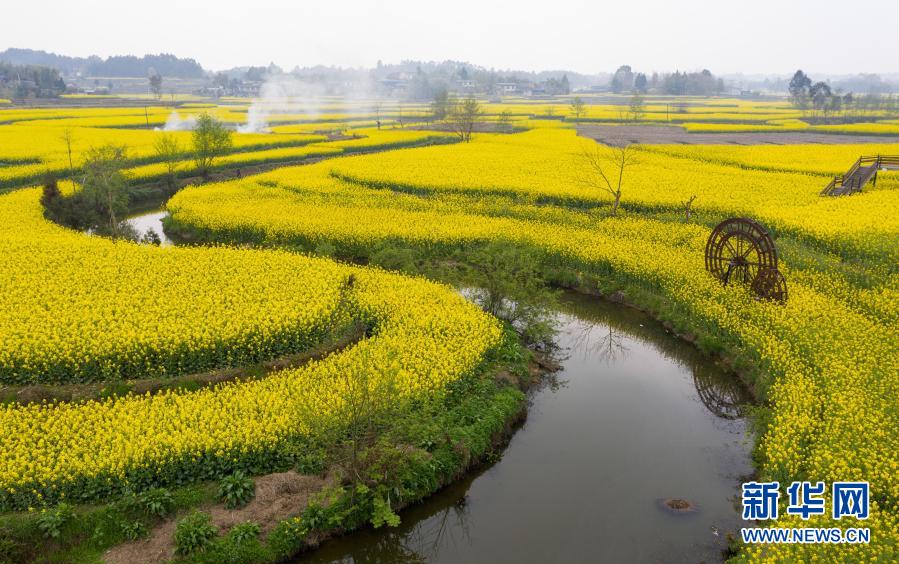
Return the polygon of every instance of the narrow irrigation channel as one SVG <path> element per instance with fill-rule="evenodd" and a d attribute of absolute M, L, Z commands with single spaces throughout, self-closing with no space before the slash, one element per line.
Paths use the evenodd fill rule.
<path fill-rule="evenodd" d="M 658 323 L 638 311 L 573 294 L 564 297 L 557 341 L 563 349 L 563 369 L 532 392 L 528 419 L 511 441 L 499 461 L 401 513 L 402 523 L 397 529 L 365 530 L 325 542 L 318 550 L 302 557 L 299 562 L 713 562 L 722 560 L 728 532 L 740 527 L 736 501 L 740 480 L 752 472 L 749 456 L 750 442 L 739 406 L 750 400 L 742 385 L 688 344 L 665 332 Z M 687 500 L 687 509 L 671 509 L 665 501 Z"/>

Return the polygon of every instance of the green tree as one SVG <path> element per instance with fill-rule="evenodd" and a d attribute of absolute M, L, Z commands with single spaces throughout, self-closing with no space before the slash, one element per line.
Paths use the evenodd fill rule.
<path fill-rule="evenodd" d="M 128 209 L 129 196 L 127 188 L 127 179 L 124 173 L 127 151 L 126 147 L 109 144 L 87 150 L 83 167 L 82 196 L 97 213 L 105 224 L 104 229 L 108 229 L 109 234 L 114 238 L 118 237 L 120 233 L 119 219 Z"/>
<path fill-rule="evenodd" d="M 823 112 L 825 119 L 829 106 L 830 100 L 833 95 L 831 88 L 826 82 L 818 82 L 809 87 L 809 95 L 815 109 Z"/>
<path fill-rule="evenodd" d="M 174 189 L 177 172 L 182 154 L 182 148 L 178 139 L 173 133 L 161 133 L 154 143 L 154 150 L 160 162 L 166 169 L 166 180 L 171 190 Z"/>
<path fill-rule="evenodd" d="M 611 83 L 611 90 L 615 93 L 627 92 L 633 88 L 634 80 L 634 74 L 631 67 L 628 65 L 623 65 L 618 68 L 613 76 Z"/>
<path fill-rule="evenodd" d="M 809 91 L 812 85 L 811 79 L 801 70 L 797 70 L 789 84 L 789 90 L 792 102 L 797 108 L 806 109 L 808 105 L 809 95 Z"/>
<path fill-rule="evenodd" d="M 537 251 L 516 246 L 506 241 L 493 241 L 476 249 L 469 258 L 470 267 L 469 278 L 476 289 L 472 293 L 472 300 L 485 311 L 509 323 L 522 337 L 529 344 L 550 342 L 554 333 L 552 313 L 556 304 L 556 295 L 548 288 L 541 271 L 542 258 Z"/>
<path fill-rule="evenodd" d="M 644 93 L 646 92 L 648 87 L 648 83 L 646 75 L 642 73 L 636 75 L 634 82 L 634 88 L 637 92 Z"/>
<path fill-rule="evenodd" d="M 207 113 L 198 116 L 192 138 L 194 151 L 194 159 L 197 170 L 203 177 L 207 178 L 216 158 L 227 152 L 233 145 L 233 132 L 227 128 L 223 123 Z"/>

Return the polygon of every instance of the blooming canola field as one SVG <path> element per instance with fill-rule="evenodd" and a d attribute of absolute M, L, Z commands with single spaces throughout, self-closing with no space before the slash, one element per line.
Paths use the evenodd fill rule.
<path fill-rule="evenodd" d="M 36 189 L 0 196 L 4 253 L 2 318 L 4 381 L 129 377 L 193 372 L 206 367 L 257 360 L 308 349 L 318 334 L 341 318 L 334 314 L 349 276 L 355 277 L 350 296 L 344 296 L 350 311 L 339 312 L 372 325 L 372 335 L 346 350 L 297 368 L 279 371 L 262 380 L 224 384 L 194 392 L 175 391 L 81 403 L 0 406 L 0 453 L 0 507 L 21 508 L 64 499 L 88 500 L 151 484 L 173 484 L 216 476 L 238 467 L 277 468 L 285 442 L 321 430 L 342 411 L 346 396 L 340 393 L 347 374 L 394 375 L 399 398 L 439 392 L 443 385 L 473 370 L 500 339 L 500 325 L 448 288 L 425 281 L 277 251 L 258 252 L 225 248 L 203 249 L 159 248 L 104 240 L 70 232 L 43 219 Z"/>
<path fill-rule="evenodd" d="M 896 268 L 898 225 L 895 180 L 886 173 L 878 187 L 848 198 L 820 198 L 822 176 L 800 172 L 771 172 L 767 163 L 784 161 L 803 168 L 824 157 L 804 146 L 770 147 L 758 167 L 741 166 L 736 160 L 751 162 L 760 149 L 733 148 L 729 163 L 702 147 L 683 149 L 687 154 L 669 155 L 660 149 L 638 151 L 639 164 L 625 182 L 624 213 L 615 219 L 604 214 L 609 199 L 579 183 L 578 158 L 582 142 L 571 130 L 543 128 L 522 134 L 478 137 L 470 144 L 442 146 L 350 158 L 307 167 L 281 169 L 255 178 L 190 188 L 173 197 L 168 206 L 176 222 L 217 239 L 271 245 L 293 244 L 313 248 L 325 240 L 350 257 L 390 241 L 433 252 L 501 240 L 538 249 L 559 267 L 600 277 L 610 274 L 628 284 L 663 295 L 672 308 L 711 334 L 726 335 L 762 369 L 756 387 L 771 404 L 771 419 L 759 445 L 762 476 L 783 481 L 798 479 L 832 481 L 858 479 L 871 480 L 875 509 L 870 522 L 874 539 L 870 547 L 838 548 L 859 557 L 896 550 L 899 491 L 899 410 L 899 368 L 897 364 L 899 299 Z M 791 241 L 782 248 L 782 268 L 790 284 L 790 299 L 785 306 L 756 301 L 739 288 L 723 288 L 703 270 L 703 249 L 709 233 L 709 225 L 683 223 L 668 216 L 692 193 L 698 194 L 696 214 L 712 219 L 723 214 L 745 214 L 759 218 Z M 783 547 L 741 552 L 747 559 L 798 557 L 806 547 Z M 821 152 L 838 162 L 850 161 L 857 148 L 831 147 Z"/>
<path fill-rule="evenodd" d="M 659 297 L 660 317 L 699 335 L 699 344 L 750 365 L 750 383 L 763 406 L 756 452 L 759 478 L 783 482 L 863 480 L 871 482 L 871 545 L 741 547 L 738 561 L 894 560 L 899 548 L 899 253 L 899 173 L 882 172 L 877 184 L 849 197 L 827 198 L 818 195 L 831 176 L 843 172 L 862 153 L 899 154 L 899 145 L 680 146 L 634 145 L 634 164 L 625 174 L 620 212 L 611 216 L 609 196 L 591 184 L 583 155 L 597 144 L 577 134 L 561 103 L 546 120 L 547 104 L 509 101 L 483 105 L 489 117 L 512 113 L 517 133 L 476 133 L 471 143 L 451 143 L 453 136 L 430 128 L 373 127 L 371 110 L 325 104 L 319 116 L 279 114 L 270 134 L 236 134 L 234 150 L 218 159 L 219 168 L 306 162 L 232 180 L 187 186 L 166 203 L 173 231 L 208 244 L 156 247 L 74 232 L 45 218 L 34 181 L 47 169 L 63 173 L 72 165 L 60 134 L 68 128 L 75 137 L 75 165 L 88 147 L 110 142 L 129 145 L 129 179 L 150 184 L 166 171 L 152 156 L 157 131 L 132 128 L 142 119 L 163 123 L 171 109 L 0 109 L 0 189 L 0 289 L 0 386 L 56 386 L 182 376 L 280 358 L 318 348 L 338 327 L 361 322 L 368 330 L 358 341 L 325 357 L 250 380 L 231 381 L 191 391 L 181 389 L 72 402 L 8 403 L 0 404 L 0 510 L 26 510 L 67 500 L 101 502 L 131 490 L 217 478 L 239 469 L 274 472 L 304 441 L 318 438 L 346 414 L 348 381 L 354 378 L 395 379 L 398 401 L 440 396 L 448 384 L 475 372 L 501 344 L 503 327 L 447 286 L 420 278 L 313 256 L 320 249 L 340 258 L 373 257 L 380 249 L 402 248 L 440 260 L 497 241 L 535 251 L 548 268 L 582 284 L 622 288 L 627 295 Z M 790 298 L 784 306 L 755 299 L 741 286 L 724 287 L 705 272 L 703 250 L 713 224 L 729 216 L 749 216 L 763 222 L 776 237 Z M 759 121 L 798 119 L 784 104 L 729 102 L 683 112 L 705 126 L 723 120 Z M 210 108 L 233 124 L 246 118 L 247 106 L 236 103 Z M 783 517 L 777 526 L 832 526 L 829 519 Z M 620 108 L 595 105 L 587 117 L 615 121 Z M 322 133 L 340 120 L 353 124 L 345 136 Z M 694 196 L 693 219 L 683 221 L 683 202 Z M 211 109 L 201 104 L 181 110 L 183 115 Z M 661 119 L 663 105 L 655 104 L 652 122 Z M 425 110 L 407 106 L 408 117 Z M 186 146 L 190 132 L 176 133 Z"/>

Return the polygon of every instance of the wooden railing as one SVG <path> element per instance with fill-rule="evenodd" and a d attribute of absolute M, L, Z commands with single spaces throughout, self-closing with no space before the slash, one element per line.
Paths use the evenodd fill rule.
<path fill-rule="evenodd" d="M 877 171 L 884 169 L 899 169 L 899 156 L 887 155 L 878 155 L 874 156 L 861 156 L 845 174 L 834 177 L 820 194 L 827 196 L 850 194 L 859 191 L 872 177 L 876 180 Z M 858 174 L 861 168 L 870 169 L 866 173 Z"/>

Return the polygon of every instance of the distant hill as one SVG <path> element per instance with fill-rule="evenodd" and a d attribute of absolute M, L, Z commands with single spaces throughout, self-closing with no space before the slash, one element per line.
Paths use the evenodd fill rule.
<path fill-rule="evenodd" d="M 56 69 L 65 75 L 80 73 L 84 76 L 99 77 L 147 77 L 151 68 L 164 77 L 187 78 L 202 78 L 206 73 L 201 65 L 193 59 L 188 58 L 182 59 L 170 54 L 146 55 L 142 57 L 127 56 L 112 56 L 104 60 L 96 55 L 86 58 L 65 56 L 38 50 L 10 48 L 0 53 L 0 61 L 18 65 L 38 65 Z"/>

